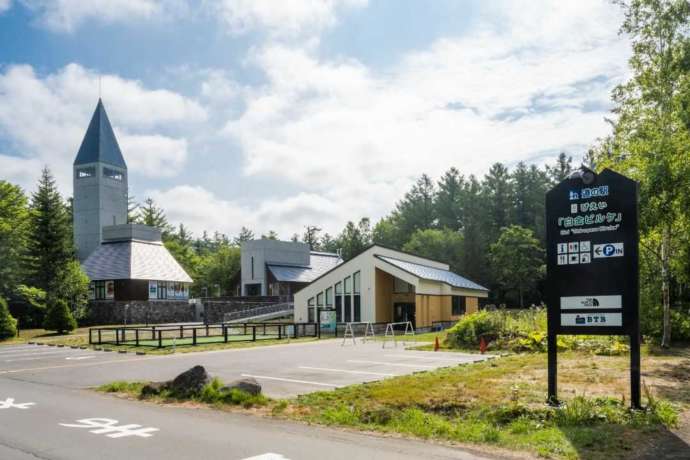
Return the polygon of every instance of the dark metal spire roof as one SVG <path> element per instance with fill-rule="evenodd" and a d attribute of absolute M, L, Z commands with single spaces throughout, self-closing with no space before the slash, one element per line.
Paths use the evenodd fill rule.
<path fill-rule="evenodd" d="M 126 169 L 127 167 L 100 97 L 98 103 L 91 120 L 75 160 L 74 165 L 101 162 Z"/>

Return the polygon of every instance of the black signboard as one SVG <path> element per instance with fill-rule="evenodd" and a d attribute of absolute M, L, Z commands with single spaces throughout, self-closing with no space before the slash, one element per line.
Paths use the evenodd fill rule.
<path fill-rule="evenodd" d="M 631 363 L 632 405 L 639 408 L 639 307 L 638 254 L 638 183 L 607 168 L 598 174 L 586 168 L 581 168 L 548 192 L 546 196 L 547 282 L 546 297 L 548 309 L 549 375 L 549 400 L 556 403 L 556 338 L 558 334 L 629 335 L 631 339 Z"/>

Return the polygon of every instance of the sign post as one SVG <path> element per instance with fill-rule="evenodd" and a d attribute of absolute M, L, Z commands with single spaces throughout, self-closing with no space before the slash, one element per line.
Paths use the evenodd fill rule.
<path fill-rule="evenodd" d="M 631 404 L 633 408 L 641 408 L 640 378 L 639 286 L 638 271 L 638 183 L 607 168 L 598 174 L 582 166 L 546 194 L 547 287 L 548 351 L 548 403 L 557 405 L 557 338 L 558 334 L 617 335 L 628 335 L 630 339 Z"/>

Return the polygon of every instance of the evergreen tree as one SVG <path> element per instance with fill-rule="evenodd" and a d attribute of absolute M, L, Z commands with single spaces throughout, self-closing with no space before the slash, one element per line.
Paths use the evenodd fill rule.
<path fill-rule="evenodd" d="M 322 229 L 316 226 L 306 226 L 304 234 L 302 240 L 304 243 L 308 244 L 311 250 L 316 251 L 320 250 L 320 241 L 319 234 Z"/>
<path fill-rule="evenodd" d="M 70 312 L 68 304 L 65 300 L 53 297 L 49 302 L 44 323 L 44 328 L 47 330 L 51 330 L 63 334 L 71 331 L 75 329 L 77 325 L 75 320 Z"/>
<path fill-rule="evenodd" d="M 513 225 L 503 230 L 497 242 L 491 245 L 490 253 L 491 253 L 492 268 L 503 290 L 518 290 L 520 307 L 524 307 L 524 296 L 536 287 L 539 280 L 543 278 L 545 270 L 543 251 L 538 240 L 534 236 L 531 230 Z"/>
<path fill-rule="evenodd" d="M 404 251 L 408 252 L 449 264 L 452 271 L 459 272 L 463 272 L 463 237 L 461 233 L 447 228 L 442 229 L 433 229 L 419 230 L 415 232 L 409 242 L 404 245 Z"/>
<path fill-rule="evenodd" d="M 157 206 L 155 202 L 152 198 L 148 198 L 144 201 L 144 205 L 139 207 L 138 218 L 137 223 L 157 228 L 161 230 L 164 238 L 167 238 L 169 234 L 173 232 L 173 228 L 169 223 L 163 209 Z"/>
<path fill-rule="evenodd" d="M 556 163 L 552 166 L 546 166 L 547 175 L 552 185 L 556 185 L 568 177 L 573 170 L 572 163 L 572 157 L 565 154 L 565 152 L 561 152 L 556 160 Z"/>
<path fill-rule="evenodd" d="M 234 240 L 234 244 L 238 246 L 242 243 L 248 241 L 254 240 L 255 238 L 254 233 L 249 229 L 243 226 L 240 231 L 238 235 Z"/>
<path fill-rule="evenodd" d="M 23 280 L 25 273 L 24 261 L 26 249 L 29 218 L 28 201 L 21 188 L 0 179 L 0 253 L 2 257 L 0 264 L 0 297 L 9 297 Z"/>
<path fill-rule="evenodd" d="M 137 223 L 139 220 L 139 204 L 135 201 L 135 197 L 128 193 L 127 216 L 127 223 Z"/>
<path fill-rule="evenodd" d="M 10 338 L 16 337 L 17 333 L 17 321 L 10 313 L 6 300 L 2 297 L 0 297 L 0 341 Z"/>
<path fill-rule="evenodd" d="M 28 249 L 29 276 L 30 284 L 47 292 L 56 282 L 59 273 L 74 256 L 71 224 L 66 207 L 58 191 L 51 173 L 46 166 L 42 172 L 37 191 L 32 196 L 30 208 Z"/>
<path fill-rule="evenodd" d="M 397 219 L 393 216 L 389 216 L 381 219 L 375 226 L 372 233 L 373 243 L 386 247 L 400 250 L 407 240 L 400 229 L 397 224 Z"/>
<path fill-rule="evenodd" d="M 487 267 L 488 242 L 486 230 L 486 220 L 484 200 L 480 183 L 472 174 L 465 183 L 463 191 L 463 209 L 464 219 L 461 272 L 469 278 L 481 284 L 488 285 L 489 279 Z"/>
<path fill-rule="evenodd" d="M 462 206 L 462 192 L 464 184 L 464 179 L 457 169 L 452 166 L 444 175 L 438 183 L 438 189 L 435 199 L 435 210 L 438 220 L 439 227 L 455 230 L 461 229 L 463 225 Z"/>
<path fill-rule="evenodd" d="M 372 238 L 372 234 L 370 226 L 370 222 L 368 218 L 362 218 L 356 226 L 351 220 L 346 225 L 345 229 L 342 231 L 337 240 L 338 246 L 341 250 L 343 259 L 346 261 L 354 257 L 371 245 Z"/>
<path fill-rule="evenodd" d="M 279 236 L 276 231 L 270 230 L 269 229 L 268 233 L 264 234 L 261 235 L 261 239 L 268 240 L 279 240 Z"/>
<path fill-rule="evenodd" d="M 433 183 L 429 176 L 423 174 L 417 181 L 410 191 L 406 193 L 403 199 L 397 204 L 392 216 L 394 222 L 403 236 L 405 242 L 417 230 L 422 229 L 433 228 L 436 224 L 436 216 L 434 202 L 436 191 Z"/>
<path fill-rule="evenodd" d="M 70 308 L 72 316 L 76 319 L 83 319 L 86 315 L 86 309 L 88 302 L 88 295 L 89 281 L 88 277 L 81 267 L 81 264 L 75 260 L 69 260 L 57 273 L 56 278 L 51 286 L 50 290 L 51 296 L 65 300 Z"/>
<path fill-rule="evenodd" d="M 175 237 L 182 245 L 187 246 L 192 243 L 193 236 L 191 232 L 185 227 L 183 223 L 180 223 L 178 227 L 178 231 Z"/>
<path fill-rule="evenodd" d="M 495 241 L 498 237 L 502 229 L 510 225 L 513 206 L 512 189 L 509 172 L 506 166 L 500 163 L 495 163 L 484 178 L 482 185 L 483 203 L 486 207 L 485 211 L 487 223 L 487 231 L 490 241 Z"/>
<path fill-rule="evenodd" d="M 320 243 L 321 251 L 335 253 L 339 251 L 338 243 L 329 233 L 325 233 L 321 238 Z"/>

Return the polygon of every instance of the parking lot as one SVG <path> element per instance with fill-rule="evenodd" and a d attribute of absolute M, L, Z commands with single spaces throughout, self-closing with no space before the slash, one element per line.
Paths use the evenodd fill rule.
<path fill-rule="evenodd" d="M 345 345 L 338 339 L 311 342 L 182 354 L 141 356 L 130 353 L 109 352 L 33 345 L 4 346 L 0 348 L 0 378 L 5 375 L 18 379 L 77 388 L 83 388 L 119 380 L 148 380 L 159 381 L 172 379 L 178 374 L 197 364 L 203 365 L 211 375 L 227 382 L 244 377 L 253 377 L 262 384 L 265 394 L 274 397 L 288 397 L 315 391 L 339 388 L 343 386 L 445 367 L 462 365 L 491 358 L 487 355 L 446 352 L 429 352 L 405 350 L 401 342 L 396 348 L 391 342 L 384 349 L 381 342 L 372 341 L 363 343 L 358 340 L 356 345 L 349 341 Z"/>

